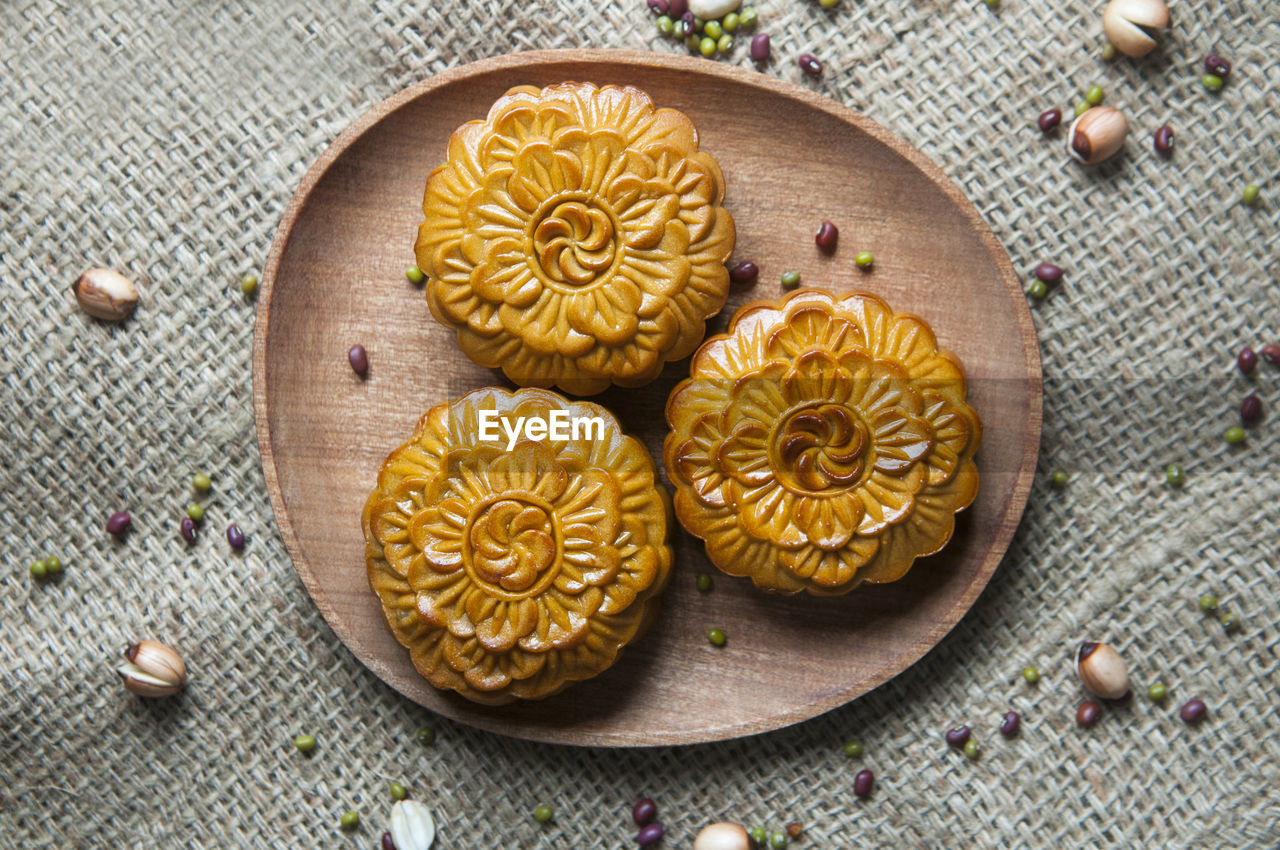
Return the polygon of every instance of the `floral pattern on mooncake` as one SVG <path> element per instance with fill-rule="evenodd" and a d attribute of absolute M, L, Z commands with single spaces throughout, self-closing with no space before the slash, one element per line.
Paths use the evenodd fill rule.
<path fill-rule="evenodd" d="M 429 277 L 425 290 L 434 317 L 454 329 L 463 352 L 480 365 L 500 368 L 520 386 L 558 387 L 577 394 L 593 394 L 615 383 L 633 388 L 655 379 L 666 362 L 688 357 L 705 335 L 705 320 L 723 308 L 729 284 L 725 263 L 734 248 L 733 217 L 721 206 L 725 191 L 722 171 L 711 156 L 698 150 L 698 134 L 684 113 L 654 107 L 647 94 L 635 88 L 567 83 L 542 88 L 515 87 L 494 104 L 485 120 L 466 123 L 451 135 L 446 163 L 429 175 L 415 250 L 419 265 Z"/>
<path fill-rule="evenodd" d="M 622 433 L 616 420 L 599 405 L 567 400 L 553 392 L 531 388 L 512 392 L 489 388 L 432 408 L 421 420 L 412 439 L 388 456 L 363 513 L 368 577 L 396 639 L 409 650 L 415 667 L 434 685 L 486 704 L 544 697 L 611 667 L 621 649 L 641 632 L 655 616 L 672 560 L 666 541 L 668 505 L 655 483 L 654 465 L 643 445 Z M 537 418 L 554 423 L 556 416 L 583 422 L 582 428 L 537 441 L 521 440 L 508 452 L 507 429 L 497 421 Z"/>
<path fill-rule="evenodd" d="M 710 560 L 726 574 L 749 577 L 760 588 L 787 593 L 841 594 L 864 582 L 892 582 L 905 574 L 917 557 L 938 552 L 952 536 L 955 513 L 969 505 L 977 494 L 978 474 L 973 459 L 981 438 L 981 423 L 966 401 L 966 380 L 958 359 L 939 349 L 931 329 L 917 317 L 893 312 L 880 298 L 866 294 L 836 295 L 822 290 L 803 290 L 777 304 L 758 301 L 735 315 L 729 333 L 709 339 L 694 356 L 690 375 L 670 395 L 665 413 L 671 429 L 665 443 L 664 462 L 677 491 L 674 511 L 687 530 L 705 541 Z"/>

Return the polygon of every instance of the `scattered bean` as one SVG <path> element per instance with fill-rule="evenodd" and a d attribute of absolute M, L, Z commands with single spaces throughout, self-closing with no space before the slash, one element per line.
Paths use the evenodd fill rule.
<path fill-rule="evenodd" d="M 229 544 L 233 549 L 238 551 L 243 549 L 245 545 L 245 536 L 236 523 L 232 523 L 227 527 L 226 536 Z"/>
<path fill-rule="evenodd" d="M 1104 61 L 1110 62 L 1116 58 L 1118 51 L 1114 44 L 1107 42 L 1100 52 L 1100 58 Z"/>
<path fill-rule="evenodd" d="M 1004 714 L 999 729 L 1000 734 L 1006 737 L 1014 737 L 1019 733 L 1020 727 L 1020 715 L 1015 711 L 1009 711 Z"/>
<path fill-rule="evenodd" d="M 433 744 L 436 738 L 436 734 L 435 730 L 429 727 L 422 727 L 417 730 L 416 734 L 416 738 L 419 743 L 425 745 Z"/>
<path fill-rule="evenodd" d="M 1207 714 L 1207 706 L 1200 698 L 1196 697 L 1189 700 L 1180 708 L 1179 715 L 1182 721 L 1188 724 L 1193 724 L 1201 720 Z"/>
<path fill-rule="evenodd" d="M 1262 416 L 1262 403 L 1257 395 L 1251 393 L 1242 400 L 1240 407 L 1240 416 L 1243 423 L 1251 423 L 1256 421 Z"/>
<path fill-rule="evenodd" d="M 1224 79 L 1230 75 L 1232 68 L 1230 61 L 1216 54 L 1209 54 L 1204 61 L 1204 68 L 1206 73 L 1211 74 Z"/>
<path fill-rule="evenodd" d="M 1091 700 L 1087 700 L 1080 703 L 1076 712 L 1076 721 L 1079 726 L 1084 727 L 1090 727 L 1096 724 L 1101 717 L 1102 705 L 1096 701 Z"/>
<path fill-rule="evenodd" d="M 1092 107 L 1086 100 L 1081 100 L 1076 103 L 1073 108 L 1074 117 L 1078 117 L 1082 115 Z"/>
<path fill-rule="evenodd" d="M 708 36 L 704 36 L 700 41 L 699 50 L 704 57 L 710 57 L 716 52 L 717 46 L 716 40 Z"/>
<path fill-rule="evenodd" d="M 696 587 L 701 592 L 709 592 L 712 588 L 712 577 L 706 573 L 698 573 L 696 580 Z"/>
<path fill-rule="evenodd" d="M 199 523 L 204 519 L 205 511 L 201 505 L 193 503 L 186 508 L 186 513 L 189 518 L 195 522 Z"/>
<path fill-rule="evenodd" d="M 1241 625 L 1241 621 L 1239 615 L 1234 613 L 1228 613 L 1220 616 L 1219 623 L 1227 633 L 1233 633 L 1239 630 Z"/>
<path fill-rule="evenodd" d="M 803 826 L 798 822 L 791 822 L 784 828 L 788 838 L 793 839 L 799 838 L 803 833 Z"/>
<path fill-rule="evenodd" d="M 971 760 L 976 760 L 980 753 L 980 745 L 977 740 L 970 738 L 964 745 L 963 750 L 965 757 Z"/>
<path fill-rule="evenodd" d="M 1260 187 L 1254 183 L 1249 183 L 1243 188 L 1241 199 L 1245 205 L 1250 206 L 1257 204 L 1260 194 Z"/>
<path fill-rule="evenodd" d="M 1164 684 L 1156 683 L 1149 686 L 1147 693 L 1149 699 L 1153 702 L 1160 702 L 1167 696 L 1168 690 Z"/>
<path fill-rule="evenodd" d="M 248 297 L 254 296 L 258 290 L 259 286 L 259 280 L 257 276 L 251 273 L 243 276 L 240 282 L 240 287 L 242 294 Z"/>
<path fill-rule="evenodd" d="M 359 822 L 359 814 L 354 811 L 348 811 L 342 815 L 339 822 L 342 829 L 347 830 L 351 830 L 358 826 Z"/>
<path fill-rule="evenodd" d="M 1060 125 L 1062 118 L 1061 110 L 1057 108 L 1051 108 L 1041 113 L 1038 118 L 1037 123 L 1038 127 L 1042 133 L 1049 133 Z"/>
<path fill-rule="evenodd" d="M 781 285 L 785 288 L 794 288 L 800 284 L 801 277 L 799 272 L 793 270 L 785 272 L 781 275 L 780 280 Z"/>
<path fill-rule="evenodd" d="M 738 284 L 743 284 L 752 283 L 757 279 L 759 271 L 757 265 L 753 262 L 747 260 L 736 265 L 730 270 L 729 274 L 731 282 Z"/>
<path fill-rule="evenodd" d="M 1068 482 L 1068 474 L 1062 469 L 1052 471 L 1051 478 L 1052 485 L 1059 489 L 1065 487 Z"/>
<path fill-rule="evenodd" d="M 1245 439 L 1246 435 L 1244 429 L 1238 426 L 1235 426 L 1227 429 L 1224 433 L 1224 438 L 1228 444 L 1241 444 Z"/>
<path fill-rule="evenodd" d="M 1049 262 L 1042 262 L 1036 266 L 1033 272 L 1034 277 L 1044 282 L 1049 285 L 1056 285 L 1061 281 L 1063 274 L 1061 267 Z"/>
<path fill-rule="evenodd" d="M 539 823 L 549 823 L 553 818 L 554 814 L 552 808 L 546 805 L 540 805 L 533 812 L 533 818 Z"/>
<path fill-rule="evenodd" d="M 1240 372 L 1244 375 L 1248 375 L 1252 373 L 1256 367 L 1258 359 L 1257 355 L 1251 347 L 1245 346 L 1239 352 L 1237 356 L 1237 366 Z"/>
<path fill-rule="evenodd" d="M 37 560 L 32 563 L 29 568 L 29 572 L 34 578 L 41 579 L 47 577 L 47 569 L 44 560 Z"/>
<path fill-rule="evenodd" d="M 389 787 L 389 791 L 392 798 L 398 802 L 407 798 L 407 789 L 400 782 L 392 782 Z"/>
<path fill-rule="evenodd" d="M 397 850 L 390 832 L 386 830 L 382 835 L 380 844 L 381 850 Z"/>
<path fill-rule="evenodd" d="M 180 532 L 183 539 L 189 544 L 193 544 L 197 541 L 198 534 L 195 521 L 189 516 L 184 516 L 180 523 Z"/>
<path fill-rule="evenodd" d="M 709 20 L 704 24 L 703 33 L 707 36 L 718 41 L 724 31 L 720 21 L 716 20 Z"/>
<path fill-rule="evenodd" d="M 1036 667 L 1030 666 L 1023 670 L 1022 675 L 1024 681 L 1028 684 L 1034 685 L 1039 681 L 1040 673 Z"/>
<path fill-rule="evenodd" d="M 1219 608 L 1219 601 L 1216 596 L 1209 594 L 1203 594 L 1198 601 L 1198 607 L 1202 613 L 1213 613 Z"/>
<path fill-rule="evenodd" d="M 1225 81 L 1220 77 L 1214 74 L 1207 74 L 1202 77 L 1202 84 L 1206 90 L 1213 92 L 1220 91 L 1223 87 Z"/>
<path fill-rule="evenodd" d="M 722 25 L 725 32 L 732 33 L 739 29 L 740 21 L 737 12 L 728 12 L 722 20 Z"/>
<path fill-rule="evenodd" d="M 874 773 L 868 769 L 863 769 L 855 775 L 853 786 L 853 791 L 856 796 L 864 798 L 870 796 L 874 787 Z"/>
<path fill-rule="evenodd" d="M 648 8 L 656 15 L 665 15 L 668 11 L 668 4 L 667 0 L 647 0 Z"/>
<path fill-rule="evenodd" d="M 721 53 L 728 53 L 734 47 L 734 39 L 727 33 L 721 35 L 717 40 L 717 50 Z"/>
<path fill-rule="evenodd" d="M 1085 97 L 1086 102 L 1092 106 L 1101 104 L 1105 96 L 1104 90 L 1099 85 L 1094 85 L 1087 90 Z"/>
<path fill-rule="evenodd" d="M 1153 145 L 1156 152 L 1162 155 L 1167 156 L 1171 154 L 1174 143 L 1174 134 L 1172 130 L 1169 126 L 1165 125 L 1160 127 L 1155 133 L 1153 139 Z"/>
<path fill-rule="evenodd" d="M 1280 365 L 1280 344 L 1272 343 L 1268 343 L 1259 348 L 1259 353 L 1264 360 L 1272 365 Z"/>
<path fill-rule="evenodd" d="M 956 747 L 962 747 L 969 741 L 971 733 L 970 727 L 966 725 L 963 725 L 947 730 L 944 736 L 946 742 L 949 746 Z"/>
<path fill-rule="evenodd" d="M 363 377 L 367 374 L 369 366 L 368 353 L 362 344 L 356 344 L 349 349 L 348 356 L 349 362 L 352 369 L 358 376 Z"/>
<path fill-rule="evenodd" d="M 843 746 L 843 751 L 846 756 L 851 757 L 857 757 L 861 755 L 863 751 L 863 745 L 857 741 L 848 741 Z"/>
<path fill-rule="evenodd" d="M 821 225 L 819 230 L 815 236 L 815 243 L 818 248 L 825 253 L 829 254 L 833 253 L 836 247 L 838 238 L 838 229 L 832 222 L 824 220 Z"/>
<path fill-rule="evenodd" d="M 212 486 L 211 478 L 207 474 L 199 473 L 192 477 L 192 486 L 199 492 L 208 492 Z"/>
<path fill-rule="evenodd" d="M 674 19 L 678 19 L 685 15 L 688 11 L 688 7 L 687 0 L 668 0 L 667 14 Z"/>
<path fill-rule="evenodd" d="M 1036 300 L 1040 300 L 1046 297 L 1048 293 L 1048 285 L 1042 280 L 1037 278 L 1032 281 L 1027 290 L 1030 297 Z"/>
<path fill-rule="evenodd" d="M 758 11 L 753 7 L 745 7 L 739 14 L 740 26 L 748 28 L 755 25 L 758 20 Z"/>
<path fill-rule="evenodd" d="M 754 63 L 763 63 L 768 61 L 770 57 L 770 36 L 766 33 L 759 33 L 753 37 L 750 46 L 750 56 Z"/>
<path fill-rule="evenodd" d="M 1168 484 L 1175 487 L 1179 487 L 1183 486 L 1184 480 L 1184 472 L 1181 466 L 1177 464 L 1169 464 L 1165 469 L 1166 480 Z"/>
<path fill-rule="evenodd" d="M 770 834 L 769 845 L 772 850 L 781 850 L 787 846 L 788 840 L 786 835 L 781 832 L 775 832 Z"/>
<path fill-rule="evenodd" d="M 634 804 L 632 812 L 635 823 L 639 826 L 644 826 L 648 824 L 656 817 L 657 811 L 657 807 L 655 801 L 650 798 L 642 798 Z"/>
<path fill-rule="evenodd" d="M 806 53 L 798 56 L 798 65 L 805 74 L 811 76 L 820 76 L 823 70 L 823 65 L 817 58 L 810 54 Z"/>
<path fill-rule="evenodd" d="M 722 647 L 726 644 L 727 639 L 725 633 L 719 629 L 713 628 L 708 631 L 707 636 L 710 643 L 715 646 Z"/>
<path fill-rule="evenodd" d="M 655 843 L 661 840 L 664 832 L 662 824 L 655 822 L 643 827 L 635 837 L 636 843 L 641 846 L 647 846 Z"/>
<path fill-rule="evenodd" d="M 295 747 L 299 752 L 306 753 L 312 752 L 316 746 L 316 740 L 313 736 L 305 734 L 301 734 L 296 736 L 293 742 Z"/>
<path fill-rule="evenodd" d="M 424 281 L 425 275 L 421 269 L 415 265 L 410 265 L 405 270 L 405 275 L 408 280 L 415 285 L 420 284 Z M 665 0 L 658 0 L 658 2 L 663 2 L 665 6 Z M 652 0 L 650 5 L 652 9 Z"/>
<path fill-rule="evenodd" d="M 870 252 L 865 251 L 857 254 L 855 258 L 856 265 L 861 269 L 866 270 L 871 268 L 874 263 L 874 255 Z"/>
<path fill-rule="evenodd" d="M 110 534 L 118 537 L 124 535 L 131 525 L 131 516 L 126 512 L 114 512 L 108 519 L 106 523 L 105 530 Z"/>
<path fill-rule="evenodd" d="M 768 834 L 764 828 L 758 826 L 753 828 L 749 832 L 749 836 L 755 847 L 762 847 L 768 838 Z"/>

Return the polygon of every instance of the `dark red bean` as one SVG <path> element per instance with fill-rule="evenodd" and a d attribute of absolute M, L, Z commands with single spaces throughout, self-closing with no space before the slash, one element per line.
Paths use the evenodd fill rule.
<path fill-rule="evenodd" d="M 822 251 L 829 254 L 834 252 L 838 239 L 838 229 L 832 222 L 824 220 L 821 225 L 819 230 L 815 236 L 815 244 Z"/>
<path fill-rule="evenodd" d="M 356 374 L 362 377 L 366 376 L 369 366 L 368 355 L 366 349 L 360 344 L 353 345 L 348 353 L 348 357 L 351 367 Z"/>
<path fill-rule="evenodd" d="M 1010 711 L 1004 714 L 999 730 L 1000 734 L 1006 737 L 1013 737 L 1017 735 L 1020 729 L 1020 715 L 1015 711 Z"/>
<path fill-rule="evenodd" d="M 229 545 L 236 550 L 242 550 L 245 545 L 245 536 L 236 523 L 231 523 L 226 530 L 226 535 Z"/>
<path fill-rule="evenodd" d="M 750 46 L 750 56 L 753 61 L 757 63 L 765 63 L 770 57 L 770 36 L 766 33 L 759 33 L 753 37 Z"/>
<path fill-rule="evenodd" d="M 754 283 L 758 277 L 759 270 L 755 263 L 750 261 L 744 261 L 734 266 L 729 273 L 731 282 L 738 284 Z"/>
<path fill-rule="evenodd" d="M 1246 346 L 1240 350 L 1237 356 L 1237 366 L 1240 372 L 1245 375 L 1251 374 L 1254 370 L 1258 361 L 1258 356 L 1251 347 Z"/>
<path fill-rule="evenodd" d="M 1055 264 L 1047 262 L 1042 262 L 1036 266 L 1033 272 L 1034 277 L 1045 282 L 1047 285 L 1055 285 L 1060 282 L 1063 275 L 1063 270 Z"/>
<path fill-rule="evenodd" d="M 669 7 L 667 0 L 647 0 L 648 8 L 656 15 L 663 15 L 668 13 Z"/>
<path fill-rule="evenodd" d="M 110 534 L 114 536 L 121 536 L 128 530 L 131 524 L 131 516 L 126 512 L 116 512 L 111 515 L 106 523 L 105 530 Z"/>
<path fill-rule="evenodd" d="M 196 524 L 191 517 L 187 516 L 182 518 L 180 525 L 181 536 L 188 544 L 192 544 L 196 542 L 198 535 Z"/>
<path fill-rule="evenodd" d="M 1250 394 L 1243 399 L 1240 408 L 1240 416 L 1243 423 L 1251 423 L 1256 421 L 1262 416 L 1262 402 L 1256 394 Z"/>
<path fill-rule="evenodd" d="M 644 826 L 653 821 L 657 813 L 657 807 L 655 801 L 649 798 L 643 798 L 636 802 L 632 812 L 635 823 L 640 826 Z"/>
<path fill-rule="evenodd" d="M 1209 54 L 1204 60 L 1204 68 L 1206 72 L 1225 79 L 1231 73 L 1232 65 L 1230 61 L 1216 54 Z"/>
<path fill-rule="evenodd" d="M 871 795 L 874 785 L 874 775 L 872 771 L 867 768 L 858 772 L 854 778 L 853 791 L 856 796 L 865 798 Z"/>
<path fill-rule="evenodd" d="M 688 10 L 687 0 L 668 0 L 668 5 L 667 14 L 674 20 L 682 18 Z"/>
<path fill-rule="evenodd" d="M 970 727 L 967 724 L 947 730 L 944 737 L 947 744 L 954 747 L 961 747 L 969 740 L 971 733 Z"/>
<path fill-rule="evenodd" d="M 654 822 L 645 826 L 640 830 L 635 839 L 637 844 L 641 846 L 647 846 L 660 841 L 663 836 L 664 830 L 662 824 Z"/>
<path fill-rule="evenodd" d="M 1267 343 L 1259 348 L 1259 355 L 1271 365 L 1280 365 L 1280 345 L 1273 343 Z"/>
<path fill-rule="evenodd" d="M 1049 133 L 1060 125 L 1062 117 L 1062 113 L 1060 109 L 1056 108 L 1052 108 L 1041 113 L 1037 121 L 1038 127 L 1042 133 Z"/>
<path fill-rule="evenodd" d="M 1172 152 L 1174 141 L 1174 134 L 1172 129 L 1166 125 L 1161 127 L 1155 132 L 1153 140 L 1153 145 L 1156 152 L 1167 157 Z"/>
<path fill-rule="evenodd" d="M 1076 722 L 1083 727 L 1090 727 L 1096 724 L 1101 718 L 1102 706 L 1098 702 L 1091 700 L 1087 700 L 1079 704 L 1076 713 Z"/>
<path fill-rule="evenodd" d="M 803 833 L 803 826 L 798 822 L 791 822 L 786 825 L 785 830 L 788 837 L 794 840 L 799 838 Z"/>
<path fill-rule="evenodd" d="M 390 832 L 384 832 L 381 837 L 381 843 L 380 841 L 381 850 L 397 850 Z"/>
<path fill-rule="evenodd" d="M 1188 700 L 1180 709 L 1179 716 L 1182 721 L 1189 724 L 1193 724 L 1201 720 L 1206 714 L 1208 709 L 1205 703 L 1199 697 Z"/>
<path fill-rule="evenodd" d="M 804 53 L 798 59 L 798 65 L 805 74 L 811 76 L 820 76 L 823 70 L 823 65 L 817 58 L 810 54 Z"/>

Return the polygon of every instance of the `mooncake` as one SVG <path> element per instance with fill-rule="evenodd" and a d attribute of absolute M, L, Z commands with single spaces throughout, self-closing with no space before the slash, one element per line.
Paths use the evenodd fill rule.
<path fill-rule="evenodd" d="M 623 434 L 617 421 L 602 407 L 539 389 L 505 390 L 488 387 L 432 408 L 420 421 L 411 439 L 388 456 L 362 514 L 368 577 L 394 637 L 408 649 L 416 669 L 435 686 L 489 704 L 544 697 L 605 670 L 655 616 L 672 561 L 666 538 L 669 508 L 664 493 L 656 487 L 654 463 L 641 443 Z"/>
<path fill-rule="evenodd" d="M 721 205 L 726 190 L 721 170 L 711 155 L 699 151 L 698 134 L 688 117 L 674 109 L 656 109 L 648 95 L 636 88 L 568 82 L 543 88 L 517 86 L 496 101 L 485 119 L 468 122 L 451 134 L 445 163 L 429 174 L 415 251 L 433 317 L 456 331 L 458 345 L 476 364 L 501 368 L 518 386 L 557 387 L 576 394 L 594 394 L 613 384 L 634 388 L 655 379 L 666 362 L 687 357 L 703 339 L 706 319 L 723 308 L 730 282 L 724 264 L 734 248 L 734 219 Z"/>
<path fill-rule="evenodd" d="M 759 588 L 784 593 L 842 594 L 861 584 L 897 581 L 918 557 L 938 552 L 952 536 L 956 512 L 970 505 L 978 489 L 978 474 L 973 458 L 981 439 L 981 421 L 966 401 L 966 378 L 959 359 L 938 347 L 933 331 L 921 318 L 893 311 L 882 299 L 864 293 L 840 294 L 804 289 L 778 303 L 756 302 L 735 314 L 728 333 L 708 339 L 692 358 L 691 375 L 670 394 L 665 412 L 670 429 L 664 445 L 664 464 L 676 489 L 675 514 L 687 530 L 704 541 L 710 561 L 727 574 L 749 577 Z"/>

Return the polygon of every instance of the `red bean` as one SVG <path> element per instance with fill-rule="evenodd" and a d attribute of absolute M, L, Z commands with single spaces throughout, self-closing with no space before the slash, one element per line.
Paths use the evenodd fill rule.
<path fill-rule="evenodd" d="M 647 846 L 655 843 L 661 840 L 664 830 L 662 824 L 654 822 L 647 825 L 642 828 L 636 836 L 636 843 L 641 846 Z"/>
<path fill-rule="evenodd" d="M 1201 720 L 1207 712 L 1207 706 L 1199 697 L 1188 700 L 1182 707 L 1179 712 L 1180 719 L 1187 724 L 1193 724 Z"/>
<path fill-rule="evenodd" d="M 348 355 L 349 362 L 351 367 L 356 374 L 363 377 L 367 374 L 369 366 L 368 354 L 363 345 L 356 344 L 349 350 Z"/>
<path fill-rule="evenodd" d="M 380 845 L 382 850 L 397 850 L 390 832 L 384 832 L 382 835 Z"/>
<path fill-rule="evenodd" d="M 106 523 L 105 530 L 110 534 L 114 536 L 121 536 L 128 530 L 131 524 L 131 516 L 126 512 L 116 512 L 111 515 Z"/>
<path fill-rule="evenodd" d="M 1280 365 L 1280 345 L 1273 343 L 1268 343 L 1259 348 L 1259 355 L 1271 365 Z"/>
<path fill-rule="evenodd" d="M 1239 351 L 1237 358 L 1237 366 L 1240 372 L 1245 375 L 1251 374 L 1254 370 L 1257 364 L 1258 356 L 1251 347 L 1246 346 Z"/>
<path fill-rule="evenodd" d="M 1172 152 L 1174 141 L 1174 134 L 1172 129 L 1166 125 L 1159 128 L 1154 134 L 1153 145 L 1156 152 L 1167 157 Z"/>
<path fill-rule="evenodd" d="M 236 523 L 231 523 L 226 530 L 226 535 L 229 545 L 234 549 L 238 551 L 243 549 L 245 545 L 245 536 Z"/>
<path fill-rule="evenodd" d="M 644 826 L 650 823 L 656 817 L 657 809 L 655 801 L 649 798 L 643 798 L 637 801 L 633 807 L 633 818 L 637 825 Z"/>
<path fill-rule="evenodd" d="M 190 516 L 184 516 L 180 523 L 180 532 L 182 537 L 188 544 L 192 544 L 196 542 L 198 535 L 195 521 Z"/>
<path fill-rule="evenodd" d="M 947 744 L 954 747 L 961 747 L 969 740 L 971 733 L 971 729 L 966 724 L 958 727 L 947 730 L 944 737 Z"/>
<path fill-rule="evenodd" d="M 874 786 L 874 775 L 872 771 L 867 768 L 858 772 L 855 777 L 853 785 L 853 791 L 856 796 L 864 798 L 870 796 Z"/>
<path fill-rule="evenodd" d="M 811 76 L 820 76 L 823 70 L 823 65 L 817 58 L 810 54 L 804 53 L 798 59 L 798 65 L 805 74 Z"/>
<path fill-rule="evenodd" d="M 1240 408 L 1240 416 L 1243 423 L 1251 423 L 1256 421 L 1262 416 L 1262 402 L 1256 394 L 1250 394 L 1243 399 Z"/>
<path fill-rule="evenodd" d="M 650 10 L 656 15 L 664 15 L 668 13 L 669 7 L 667 0 L 647 0 L 647 4 Z"/>
<path fill-rule="evenodd" d="M 753 61 L 757 63 L 763 63 L 769 60 L 770 56 L 770 36 L 766 33 L 760 33 L 752 38 L 750 45 L 750 56 Z"/>
<path fill-rule="evenodd" d="M 674 20 L 681 18 L 688 10 L 687 0 L 668 0 L 668 7 L 667 12 L 668 16 Z"/>
<path fill-rule="evenodd" d="M 1207 74 L 1211 74 L 1224 79 L 1231 73 L 1232 65 L 1230 61 L 1216 54 L 1209 54 L 1204 61 L 1204 67 Z"/>
<path fill-rule="evenodd" d="M 1060 125 L 1062 117 L 1062 112 L 1057 108 L 1052 108 L 1040 114 L 1037 121 L 1038 127 L 1042 133 L 1049 133 Z"/>
<path fill-rule="evenodd" d="M 1020 715 L 1015 711 L 1009 711 L 1003 717 L 999 732 L 1006 737 L 1013 737 L 1017 735 L 1020 729 Z"/>
<path fill-rule="evenodd" d="M 1063 270 L 1055 264 L 1047 262 L 1042 262 L 1036 266 L 1033 272 L 1034 277 L 1045 282 L 1047 285 L 1055 285 L 1060 282 L 1063 275 Z"/>
<path fill-rule="evenodd" d="M 1076 720 L 1078 724 L 1083 727 L 1090 727 L 1096 724 L 1101 718 L 1102 706 L 1098 702 L 1091 700 L 1087 700 L 1079 704 L 1076 713 Z"/>
<path fill-rule="evenodd" d="M 821 225 L 819 230 L 815 236 L 815 243 L 818 248 L 825 253 L 830 254 L 835 251 L 838 238 L 838 229 L 831 221 L 824 220 Z"/>
<path fill-rule="evenodd" d="M 758 268 L 754 262 L 749 261 L 745 261 L 738 264 L 731 269 L 729 273 L 731 282 L 738 284 L 754 283 L 758 276 Z"/>

